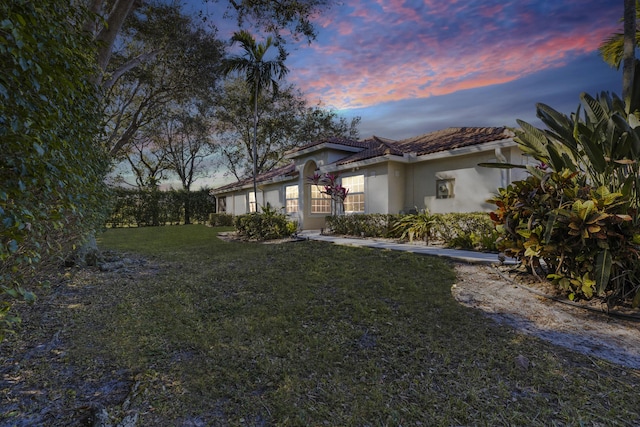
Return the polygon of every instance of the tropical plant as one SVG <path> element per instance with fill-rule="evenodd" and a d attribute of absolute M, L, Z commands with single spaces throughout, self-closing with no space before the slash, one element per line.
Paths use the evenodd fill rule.
<path fill-rule="evenodd" d="M 601 55 L 605 61 L 616 68 L 619 68 L 621 63 L 623 64 L 623 98 L 631 109 L 629 111 L 634 112 L 640 105 L 638 104 L 639 100 L 634 96 L 633 89 L 634 74 L 640 72 L 635 56 L 635 49 L 638 45 L 640 41 L 640 33 L 638 30 L 636 22 L 640 11 L 640 2 L 636 0 L 624 0 L 623 32 L 614 34 L 599 47 Z"/>
<path fill-rule="evenodd" d="M 399 238 L 404 239 L 408 238 L 411 243 L 415 239 L 422 239 L 429 243 L 429 238 L 431 233 L 431 229 L 435 222 L 435 217 L 429 213 L 425 208 L 418 213 L 405 215 L 396 221 L 393 226 L 392 231 L 401 233 Z"/>
<path fill-rule="evenodd" d="M 313 173 L 315 174 L 306 178 L 309 183 L 318 187 L 320 192 L 329 196 L 331 200 L 331 215 L 334 216 L 344 214 L 344 202 L 349 193 L 349 189 L 342 186 L 338 181 L 339 176 L 337 174 L 325 173 L 326 174 Z"/>
<path fill-rule="evenodd" d="M 634 304 L 640 303 L 640 287 L 637 283 L 640 276 L 640 236 L 629 215 L 624 194 L 610 192 L 606 186 L 594 187 L 588 184 L 583 174 L 565 169 L 559 172 L 550 172 L 542 177 L 533 175 L 524 180 L 514 182 L 489 201 L 498 207 L 491 215 L 501 236 L 496 245 L 506 254 L 522 261 L 532 273 L 545 275 L 571 298 L 590 298 L 595 295 L 606 297 L 612 301 L 619 299 L 635 299 Z"/>
<path fill-rule="evenodd" d="M 244 73 L 247 85 L 252 88 L 250 100 L 254 107 L 253 116 L 253 139 L 252 144 L 253 178 L 254 193 L 257 198 L 257 141 L 258 119 L 258 100 L 267 90 L 277 95 L 279 87 L 278 80 L 282 79 L 288 73 L 288 69 L 285 65 L 286 53 L 280 44 L 276 44 L 279 53 L 276 59 L 267 60 L 267 53 L 271 47 L 275 45 L 272 37 L 267 37 L 264 44 L 257 43 L 252 35 L 247 30 L 242 30 L 233 34 L 232 43 L 239 43 L 244 53 L 242 55 L 229 57 L 223 63 L 223 73 L 227 75 L 233 72 Z"/>
<path fill-rule="evenodd" d="M 568 116 L 544 104 L 537 104 L 537 115 L 548 129 L 541 129 L 521 120 L 517 121 L 521 128 L 513 130 L 516 135 L 515 140 L 525 154 L 529 155 L 541 163 L 536 166 L 526 166 L 527 171 L 542 180 L 549 170 L 558 172 L 565 169 L 584 174 L 588 184 L 596 188 L 604 186 L 614 193 L 620 191 L 629 202 L 629 208 L 636 209 L 640 204 L 640 168 L 637 160 L 640 155 L 640 121 L 634 114 L 628 114 L 624 102 L 614 94 L 603 93 L 596 98 L 584 93 L 580 97 L 581 105 L 576 112 Z M 506 164 L 502 165 L 484 163 L 483 166 L 512 167 L 525 167 L 517 165 Z M 636 224 L 639 218 L 634 217 Z"/>
<path fill-rule="evenodd" d="M 606 63 L 617 69 L 619 69 L 623 62 L 625 37 L 624 31 L 613 34 L 609 37 L 600 45 L 599 50 L 601 56 Z M 635 2 L 635 14 L 636 20 L 640 18 L 640 0 L 631 0 L 631 3 Z M 640 32 L 637 27 L 635 30 L 635 42 L 636 46 L 640 47 Z M 625 1 L 625 17 L 627 13 L 627 1 Z M 620 20 L 624 23 L 624 17 Z"/>

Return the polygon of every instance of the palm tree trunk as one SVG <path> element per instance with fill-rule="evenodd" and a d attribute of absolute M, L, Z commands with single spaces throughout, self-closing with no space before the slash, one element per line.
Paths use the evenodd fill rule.
<path fill-rule="evenodd" d="M 635 46 L 636 24 L 636 0 L 624 0 L 624 36 L 623 59 L 623 98 L 626 104 L 630 114 L 634 111 L 631 111 L 635 63 Z"/>
<path fill-rule="evenodd" d="M 253 186 L 254 190 L 255 212 L 258 212 L 257 180 L 257 136 L 258 114 L 258 79 L 256 79 L 254 94 L 254 119 L 253 140 L 253 144 L 252 148 L 253 154 Z"/>

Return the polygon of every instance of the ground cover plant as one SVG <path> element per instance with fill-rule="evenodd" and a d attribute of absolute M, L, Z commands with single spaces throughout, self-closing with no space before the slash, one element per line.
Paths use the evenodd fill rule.
<path fill-rule="evenodd" d="M 439 259 L 398 252 L 340 246 L 312 241 L 278 244 L 224 242 L 215 237 L 220 228 L 193 225 L 176 227 L 109 229 L 100 238 L 101 248 L 109 250 L 103 270 L 67 270 L 44 291 L 36 307 L 22 306 L 23 330 L 0 345 L 1 375 L 0 425 L 87 425 L 90 414 L 106 410 L 114 425 L 128 415 L 144 426 L 215 426 L 512 425 L 637 425 L 640 421 L 640 373 L 565 350 L 498 325 L 477 312 L 457 304 L 449 291 L 456 278 L 453 266 Z"/>

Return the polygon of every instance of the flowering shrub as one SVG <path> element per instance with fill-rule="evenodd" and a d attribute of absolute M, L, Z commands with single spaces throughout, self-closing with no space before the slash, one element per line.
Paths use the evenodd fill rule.
<path fill-rule="evenodd" d="M 314 175 L 307 177 L 307 181 L 319 188 L 322 187 L 320 192 L 327 195 L 331 198 L 331 215 L 342 215 L 344 212 L 344 201 L 348 195 L 349 190 L 338 183 L 338 175 L 327 173 L 324 174 L 314 173 Z"/>

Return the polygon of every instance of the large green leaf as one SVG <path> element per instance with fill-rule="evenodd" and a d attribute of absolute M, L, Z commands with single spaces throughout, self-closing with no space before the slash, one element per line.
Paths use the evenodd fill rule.
<path fill-rule="evenodd" d="M 608 117 L 599 101 L 595 99 L 591 96 L 585 93 L 580 94 L 580 99 L 583 104 L 585 113 L 590 120 L 596 123 L 602 121 Z"/>
<path fill-rule="evenodd" d="M 596 258 L 595 272 L 596 276 L 596 287 L 598 295 L 602 295 L 606 289 L 609 282 L 611 272 L 612 264 L 612 259 L 611 252 L 607 249 L 603 249 Z"/>
<path fill-rule="evenodd" d="M 560 141 L 572 150 L 577 149 L 577 144 L 573 135 L 573 131 L 574 125 L 572 120 L 564 114 L 563 114 L 544 104 L 540 103 L 537 106 L 537 115 L 549 129 L 555 133 Z"/>

